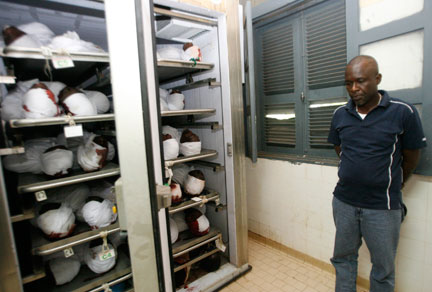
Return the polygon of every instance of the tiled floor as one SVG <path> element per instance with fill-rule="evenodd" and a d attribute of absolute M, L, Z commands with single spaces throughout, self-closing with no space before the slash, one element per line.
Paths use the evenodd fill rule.
<path fill-rule="evenodd" d="M 334 292 L 335 275 L 326 271 L 320 269 L 310 264 L 300 260 L 283 252 L 249 237 L 249 264 L 253 267 L 251 271 L 220 291 L 225 292 L 277 292 L 281 291 L 298 292 Z M 366 292 L 366 289 L 358 287 L 357 292 Z"/>

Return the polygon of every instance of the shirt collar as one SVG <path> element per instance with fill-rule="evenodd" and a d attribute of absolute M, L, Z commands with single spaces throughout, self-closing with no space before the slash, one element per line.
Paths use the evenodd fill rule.
<path fill-rule="evenodd" d="M 382 98 L 378 107 L 388 107 L 390 104 L 390 98 L 386 90 L 379 90 L 378 91 L 382 96 Z M 351 112 L 354 113 L 356 112 L 356 106 L 354 102 L 350 99 L 347 104 L 347 105 L 346 109 Z"/>

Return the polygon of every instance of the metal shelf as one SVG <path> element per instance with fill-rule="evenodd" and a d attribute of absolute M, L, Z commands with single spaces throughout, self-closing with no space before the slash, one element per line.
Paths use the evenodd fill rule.
<path fill-rule="evenodd" d="M 176 128 L 209 128 L 212 130 L 219 130 L 223 128 L 218 122 L 193 122 L 191 123 L 180 123 L 173 125 Z"/>
<path fill-rule="evenodd" d="M 28 173 L 20 174 L 18 180 L 18 193 L 30 193 L 50 189 L 73 184 L 105 178 L 120 175 L 120 169 L 118 165 L 114 163 L 108 163 L 103 169 L 95 172 L 87 173 L 81 170 L 75 172 L 76 174 L 69 177 L 62 178 L 58 179 L 47 180 L 47 177 L 43 175 L 37 175 Z"/>
<path fill-rule="evenodd" d="M 32 259 L 33 263 L 33 273 L 29 275 L 26 275 L 22 277 L 22 282 L 23 284 L 27 284 L 38 280 L 43 278 L 46 277 L 46 273 L 41 262 L 38 261 L 38 260 L 34 258 Z"/>
<path fill-rule="evenodd" d="M 225 170 L 224 166 L 218 163 L 211 162 L 207 161 L 196 160 L 189 163 L 191 163 L 192 164 L 207 167 L 212 168 L 214 172 L 223 171 Z"/>
<path fill-rule="evenodd" d="M 21 146 L 15 146 L 17 147 L 7 148 L 0 148 L 0 156 L 10 155 L 19 154 L 25 153 L 25 148 Z"/>
<path fill-rule="evenodd" d="M 132 273 L 129 273 L 119 278 L 114 280 L 107 283 L 106 284 L 111 287 L 112 286 L 118 284 L 131 278 L 132 278 Z M 87 292 L 93 292 L 106 291 L 106 289 L 103 285 L 89 291 Z M 127 291 L 128 292 L 132 292 L 134 291 L 133 288 L 132 289 Z"/>
<path fill-rule="evenodd" d="M 78 225 L 75 229 L 74 233 L 79 233 L 79 234 L 59 240 L 54 242 L 49 240 L 44 237 L 39 229 L 33 229 L 32 236 L 32 255 L 44 256 L 52 254 L 92 240 L 100 238 L 100 233 L 103 231 L 107 231 L 108 234 L 114 233 L 120 231 L 119 223 L 112 224 L 106 227 L 95 230 L 90 230 L 90 227 L 86 224 L 83 223 Z"/>
<path fill-rule="evenodd" d="M 169 214 L 171 214 L 182 211 L 189 208 L 203 204 L 207 203 L 209 201 L 216 201 L 216 203 L 219 199 L 219 195 L 216 191 L 210 190 L 205 190 L 208 192 L 207 194 L 194 197 L 194 198 L 198 198 L 202 200 L 200 201 L 190 199 L 175 206 L 170 207 L 169 210 Z"/>
<path fill-rule="evenodd" d="M 9 124 L 11 128 L 16 128 L 31 127 L 42 126 L 57 125 L 70 124 L 72 121 L 76 123 L 102 122 L 105 121 L 113 121 L 115 116 L 112 114 L 99 114 L 101 115 L 83 116 L 67 116 L 47 118 L 37 119 L 19 119 L 9 120 Z"/>
<path fill-rule="evenodd" d="M 169 59 L 159 59 L 157 62 L 159 82 L 166 82 L 180 78 L 185 76 L 189 74 L 193 74 L 212 69 L 215 65 L 211 63 L 201 62 L 185 61 Z"/>
<path fill-rule="evenodd" d="M 16 77 L 14 76 L 0 75 L 0 84 L 15 84 L 16 82 Z"/>
<path fill-rule="evenodd" d="M 207 257 L 220 251 L 218 248 L 214 248 L 214 249 L 193 259 L 179 266 L 177 266 L 174 268 L 174 272 L 175 272 L 179 271 L 200 261 Z"/>
<path fill-rule="evenodd" d="M 213 87 L 220 87 L 221 85 L 221 83 L 220 82 L 216 82 L 216 78 L 208 78 L 206 79 L 205 79 L 189 83 L 171 88 L 173 90 L 178 90 L 183 91 L 191 89 L 193 89 L 206 86 Z"/>
<path fill-rule="evenodd" d="M 23 210 L 22 214 L 18 214 L 18 215 L 11 216 L 11 222 L 13 223 L 22 221 L 34 218 L 35 216 L 35 212 L 33 208 L 29 208 L 27 209 L 23 209 L 22 212 Z"/>
<path fill-rule="evenodd" d="M 27 80 L 37 78 L 42 82 L 45 81 L 50 81 L 50 79 L 44 72 L 47 60 L 51 60 L 53 56 L 60 56 L 65 53 L 56 50 L 52 50 L 52 56 L 45 56 L 40 48 L 0 48 L 0 57 L 3 57 L 6 67 L 13 67 L 14 74 L 18 80 Z M 74 67 L 61 69 L 54 69 L 51 63 L 52 72 L 52 79 L 58 81 L 62 82 L 70 86 L 77 86 L 94 75 L 97 71 L 100 72 L 109 65 L 109 57 L 108 53 L 91 53 L 69 52 L 69 55 L 74 63 Z"/>
<path fill-rule="evenodd" d="M 188 231 L 181 232 L 179 235 L 180 240 L 172 245 L 172 250 L 173 258 L 178 257 L 188 252 L 206 244 L 214 241 L 218 239 L 222 239 L 221 232 L 217 228 L 211 227 L 209 233 L 203 236 L 199 237 L 194 236 Z"/>
<path fill-rule="evenodd" d="M 179 157 L 174 159 L 168 160 L 165 161 L 165 167 L 171 167 L 174 165 L 191 161 L 202 159 L 215 156 L 218 154 L 216 150 L 205 149 L 201 149 L 201 153 L 196 155 L 186 156 Z"/>
<path fill-rule="evenodd" d="M 159 14 L 176 18 L 192 21 L 206 24 L 214 26 L 218 25 L 217 24 L 217 20 L 216 20 L 194 16 L 192 15 L 166 9 L 158 7 L 154 7 L 154 13 Z"/>
<path fill-rule="evenodd" d="M 41 59 L 39 60 L 53 59 L 49 56 L 45 56 L 42 49 L 38 48 L 31 48 L 9 47 L 2 47 L 0 50 L 0 56 L 6 58 L 32 59 Z M 91 62 L 102 62 L 109 63 L 109 53 L 81 52 L 68 52 L 68 56 L 74 61 Z M 51 50 L 52 56 L 65 56 L 64 52 L 59 50 Z"/>
<path fill-rule="evenodd" d="M 163 117 L 178 116 L 197 115 L 211 114 L 216 112 L 216 109 L 191 109 L 187 110 L 169 111 L 161 111 L 161 116 Z"/>
<path fill-rule="evenodd" d="M 117 262 L 114 268 L 110 271 L 99 276 L 90 270 L 86 265 L 82 265 L 79 273 L 73 281 L 64 285 L 52 287 L 49 291 L 56 292 L 82 292 L 91 290 L 92 291 L 104 291 L 101 286 L 106 283 L 113 285 L 117 283 L 128 279 L 132 276 L 131 272 L 131 268 L 130 261 L 126 255 L 120 251 L 118 253 Z"/>

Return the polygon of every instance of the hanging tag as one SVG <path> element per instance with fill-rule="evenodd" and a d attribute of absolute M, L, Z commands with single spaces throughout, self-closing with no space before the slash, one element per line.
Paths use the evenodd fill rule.
<path fill-rule="evenodd" d="M 74 255 L 74 251 L 73 251 L 72 247 L 68 248 L 63 250 L 65 258 L 68 258 Z"/>
<path fill-rule="evenodd" d="M 47 200 L 47 198 L 46 194 L 44 190 L 36 192 L 35 193 L 35 197 L 38 202 L 42 201 Z"/>
<path fill-rule="evenodd" d="M 104 261 L 109 259 L 115 257 L 115 250 L 113 249 L 107 249 L 109 250 L 104 250 L 98 253 L 98 256 L 101 261 Z"/>
<path fill-rule="evenodd" d="M 64 129 L 64 133 L 66 138 L 77 137 L 79 137 L 83 136 L 83 129 L 81 124 L 77 124 L 79 125 L 71 126 L 65 126 Z"/>
<path fill-rule="evenodd" d="M 53 67 L 56 69 L 61 69 L 74 67 L 74 64 L 70 56 L 66 55 L 53 55 L 52 58 Z"/>
<path fill-rule="evenodd" d="M 190 199 L 196 202 L 200 202 L 203 200 L 199 197 L 193 197 Z"/>
<path fill-rule="evenodd" d="M 0 84 L 15 84 L 15 78 L 17 77 L 13 76 L 0 76 Z"/>
<path fill-rule="evenodd" d="M 226 248 L 226 247 L 222 241 L 221 239 L 217 239 L 215 242 L 216 246 L 220 251 L 225 252 Z"/>

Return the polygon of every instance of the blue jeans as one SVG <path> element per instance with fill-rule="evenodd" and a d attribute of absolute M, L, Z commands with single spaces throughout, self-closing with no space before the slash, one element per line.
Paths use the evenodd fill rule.
<path fill-rule="evenodd" d="M 334 197 L 333 200 L 333 215 L 336 228 L 336 233 L 334 251 L 331 261 L 336 271 L 336 292 L 356 292 L 356 285 L 358 258 L 358 251 L 362 243 L 363 236 L 371 256 L 372 268 L 370 275 L 370 292 L 390 292 L 394 291 L 395 281 L 395 259 L 399 236 L 402 215 L 401 210 L 379 210 L 360 208 L 352 206 L 341 201 Z"/>

